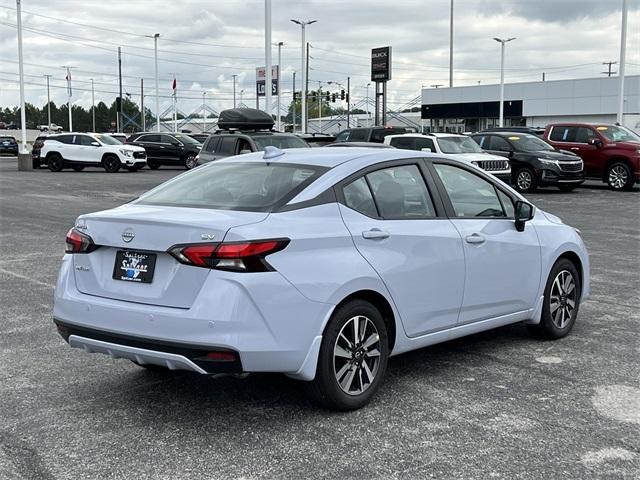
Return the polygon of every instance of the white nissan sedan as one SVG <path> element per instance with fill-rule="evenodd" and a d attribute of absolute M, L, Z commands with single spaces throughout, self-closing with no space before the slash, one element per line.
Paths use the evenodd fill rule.
<path fill-rule="evenodd" d="M 576 320 L 580 304 L 589 294 L 589 259 L 579 231 L 532 205 L 508 186 L 471 164 L 408 150 L 356 148 L 278 149 L 269 146 L 264 151 L 216 161 L 178 176 L 119 208 L 80 216 L 67 236 L 67 247 L 55 291 L 54 320 L 61 335 L 71 346 L 130 360 L 144 368 L 189 370 L 203 374 L 263 372 L 281 372 L 308 383 L 309 390 L 322 406 L 343 410 L 359 408 L 370 400 L 382 384 L 389 356 L 520 321 L 538 336 L 555 339 L 568 335 Z"/>

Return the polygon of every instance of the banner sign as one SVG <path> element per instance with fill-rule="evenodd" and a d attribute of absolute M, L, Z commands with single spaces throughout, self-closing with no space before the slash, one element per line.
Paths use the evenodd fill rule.
<path fill-rule="evenodd" d="M 371 81 L 379 82 L 391 80 L 391 59 L 392 49 L 389 45 L 388 47 L 373 48 L 371 52 Z"/>
<path fill-rule="evenodd" d="M 266 67 L 257 67 L 256 70 L 256 91 L 258 96 L 261 97 L 265 96 L 266 71 Z M 277 95 L 279 82 L 278 83 L 279 65 L 272 65 L 272 95 Z"/>

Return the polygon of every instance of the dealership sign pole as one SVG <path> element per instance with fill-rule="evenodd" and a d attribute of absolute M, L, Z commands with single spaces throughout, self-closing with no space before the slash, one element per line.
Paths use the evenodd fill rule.
<path fill-rule="evenodd" d="M 22 30 L 21 7 L 21 0 L 16 1 L 17 18 L 18 40 L 19 80 L 20 98 L 21 132 L 21 153 L 27 153 L 26 134 L 26 125 L 25 102 L 24 79 L 23 57 L 22 42 Z"/>
<path fill-rule="evenodd" d="M 625 72 L 626 50 L 626 40 L 627 18 L 627 1 L 623 0 L 622 9 L 621 39 L 619 70 L 619 101 L 617 117 L 617 122 L 621 125 L 623 124 L 624 106 L 624 78 Z"/>
<path fill-rule="evenodd" d="M 271 85 L 272 81 L 272 54 L 271 50 L 272 46 L 271 37 L 272 39 L 271 30 L 272 27 L 271 22 L 271 0 L 265 0 L 265 65 L 266 63 L 265 72 L 265 81 L 266 85 Z M 272 111 L 272 89 L 265 89 L 265 112 L 270 115 Z"/>
<path fill-rule="evenodd" d="M 375 48 L 371 50 L 371 80 L 375 82 L 375 126 L 386 125 L 386 102 L 387 104 L 386 85 L 387 81 L 391 79 L 391 60 L 392 48 L 388 45 L 387 47 Z M 380 98 L 382 98 L 382 113 L 380 116 Z"/>

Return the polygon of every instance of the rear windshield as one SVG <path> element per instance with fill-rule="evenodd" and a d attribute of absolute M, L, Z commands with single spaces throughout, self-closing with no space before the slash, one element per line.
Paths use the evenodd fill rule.
<path fill-rule="evenodd" d="M 0 136 L 0 141 L 9 141 L 14 142 L 16 141 L 14 137 L 6 136 Z"/>
<path fill-rule="evenodd" d="M 267 146 L 273 146 L 280 149 L 299 148 L 308 148 L 309 146 L 305 141 L 296 136 L 280 135 L 272 135 L 270 136 L 256 136 L 252 137 L 256 144 L 259 150 L 263 150 Z"/>
<path fill-rule="evenodd" d="M 175 178 L 141 196 L 136 202 L 140 204 L 250 211 L 270 211 L 274 208 L 285 203 L 296 195 L 328 169 L 323 167 L 293 164 L 240 162 L 222 162 L 211 163 Z"/>

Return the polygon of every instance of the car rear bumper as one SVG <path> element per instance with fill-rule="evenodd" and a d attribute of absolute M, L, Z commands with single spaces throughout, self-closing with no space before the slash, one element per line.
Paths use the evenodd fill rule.
<path fill-rule="evenodd" d="M 167 307 L 117 300 L 80 293 L 76 286 L 71 254 L 65 255 L 54 295 L 54 322 L 66 329 L 67 338 L 76 337 L 70 344 L 81 347 L 89 343 L 89 350 L 104 353 L 110 348 L 114 356 L 128 358 L 141 353 L 124 347 L 139 348 L 146 351 L 141 358 L 148 363 L 160 364 L 167 359 L 165 354 L 179 355 L 204 369 L 206 373 L 218 373 L 220 366 L 204 368 L 199 360 L 209 352 L 222 350 L 236 352 L 238 359 L 233 372 L 283 372 L 309 380 L 315 375 L 315 359 L 310 367 L 307 359 L 322 331 L 323 325 L 333 309 L 333 305 L 309 300 L 277 272 L 249 274 L 216 271 L 208 276 L 193 304 L 188 308 Z M 192 369 L 185 360 L 173 358 L 176 368 Z M 82 338 L 114 345 L 91 344 Z M 239 283 L 237 275 L 244 276 Z"/>

